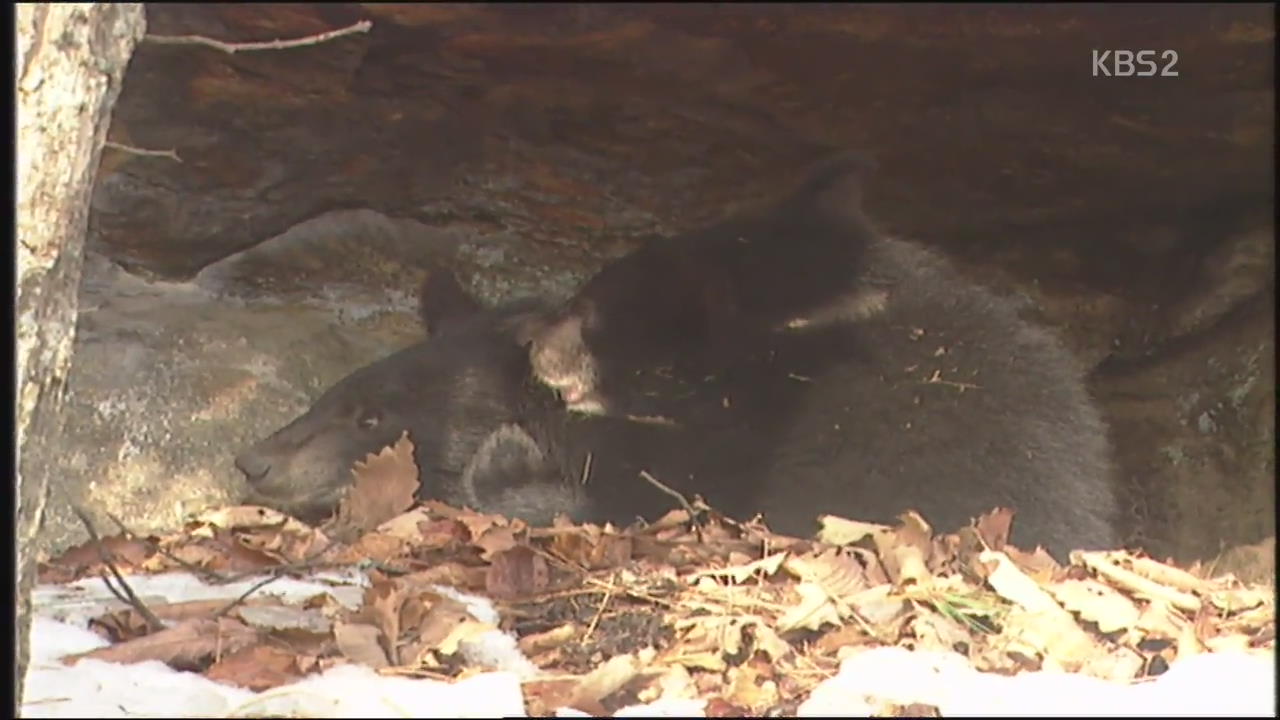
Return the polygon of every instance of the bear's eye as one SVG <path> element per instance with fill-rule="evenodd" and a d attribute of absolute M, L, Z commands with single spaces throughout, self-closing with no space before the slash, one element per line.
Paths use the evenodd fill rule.
<path fill-rule="evenodd" d="M 362 409 L 357 415 L 357 424 L 361 429 L 370 430 L 377 427 L 381 419 L 381 415 L 378 411 L 369 409 Z"/>

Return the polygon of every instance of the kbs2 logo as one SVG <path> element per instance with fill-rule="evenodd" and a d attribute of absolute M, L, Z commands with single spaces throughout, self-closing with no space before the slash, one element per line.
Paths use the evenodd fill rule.
<path fill-rule="evenodd" d="M 1153 50 L 1141 50 L 1136 52 L 1128 50 L 1092 50 L 1092 73 L 1094 77 L 1149 77 L 1158 75 L 1162 77 L 1176 77 L 1180 74 L 1173 69 L 1178 61 L 1178 53 L 1173 50 L 1166 50 L 1158 54 L 1163 67 L 1157 64 L 1155 59 L 1157 52 Z"/>

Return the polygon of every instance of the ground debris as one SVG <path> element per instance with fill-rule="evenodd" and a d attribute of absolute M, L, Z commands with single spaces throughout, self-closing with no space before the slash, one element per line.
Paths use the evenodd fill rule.
<path fill-rule="evenodd" d="M 349 662 L 389 674 L 458 680 L 499 665 L 473 651 L 477 638 L 500 629 L 529 665 L 522 685 L 530 714 L 607 714 L 631 704 L 678 699 L 708 715 L 793 714 L 819 684 L 838 673 L 841 661 L 877 647 L 958 654 L 980 671 L 1009 675 L 1023 671 L 1062 670 L 1114 681 L 1132 681 L 1159 674 L 1179 659 L 1215 650 L 1274 651 L 1274 590 L 1121 551 L 1075 553 L 1064 567 L 1042 550 L 1024 551 L 1006 544 L 1013 513 L 999 508 L 953 534 L 936 534 L 923 518 L 909 511 L 892 527 L 826 516 L 812 540 L 775 535 L 760 521 L 740 523 L 716 514 L 676 510 L 653 524 L 628 528 L 573 524 L 562 518 L 547 528 L 430 501 L 403 511 L 409 489 L 396 465 L 412 455 L 405 439 L 356 473 L 394 486 L 383 499 L 362 483 L 353 505 L 322 531 L 268 509 L 244 506 L 205 513 L 169 537 L 104 537 L 100 547 L 76 547 L 41 567 L 43 582 L 61 582 L 101 574 L 104 554 L 124 576 L 197 568 L 204 576 L 229 581 L 248 571 L 311 577 L 333 568 L 360 565 L 369 581 L 358 609 L 318 595 L 296 605 L 272 597 L 270 583 L 229 603 L 204 600 L 150 606 L 167 627 L 155 633 L 128 607 L 99 615 L 89 625 L 113 644 L 84 656 L 129 661 L 152 659 L 259 692 Z M 500 611 L 490 617 L 440 586 L 492 598 Z M 927 704 L 875 707 L 880 715 L 933 713 Z"/>

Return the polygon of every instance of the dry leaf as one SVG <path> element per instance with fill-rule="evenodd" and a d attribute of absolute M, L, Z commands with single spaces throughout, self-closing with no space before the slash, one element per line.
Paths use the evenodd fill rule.
<path fill-rule="evenodd" d="M 81 659 L 90 658 L 122 664 L 130 664 L 156 659 L 178 670 L 191 670 L 201 668 L 208 659 L 220 653 L 226 655 L 256 643 L 260 633 L 236 620 L 226 617 L 215 620 L 191 620 L 138 638 L 84 653 L 67 656 L 66 660 L 73 663 Z"/>
<path fill-rule="evenodd" d="M 884 567 L 893 583 L 900 587 L 912 584 L 926 584 L 933 579 L 927 564 L 932 554 L 932 529 L 915 511 L 909 511 L 900 516 L 901 524 L 898 528 L 879 531 L 872 536 Z"/>
<path fill-rule="evenodd" d="M 987 579 L 988 584 L 1002 596 L 1017 604 L 1004 618 L 1002 637 L 1006 640 L 1029 649 L 1028 655 L 1043 654 L 1046 663 L 1051 662 L 1068 671 L 1075 671 L 1093 654 L 1098 651 L 1092 638 L 1078 626 L 1073 617 L 1056 602 L 1051 595 L 1020 571 L 1003 552 L 987 551 L 980 556 L 983 563 L 994 563 L 994 567 Z"/>
<path fill-rule="evenodd" d="M 1187 624 L 1185 620 L 1179 616 L 1169 603 L 1162 600 L 1157 599 L 1147 603 L 1141 611 L 1135 625 L 1139 629 L 1145 631 L 1150 637 L 1158 639 L 1174 639 L 1180 636 L 1183 628 Z"/>
<path fill-rule="evenodd" d="M 833 604 L 828 594 L 820 585 L 810 582 L 800 582 L 795 587 L 795 591 L 800 597 L 800 602 L 787 610 L 776 622 L 776 628 L 780 633 L 799 628 L 817 630 L 825 624 L 830 624 L 838 626 L 842 623 L 841 614 Z"/>
<path fill-rule="evenodd" d="M 595 709 L 602 709 L 601 704 L 604 700 L 627 684 L 639 671 L 639 662 L 633 654 L 629 653 L 613 657 L 584 677 L 571 694 L 568 705 L 595 714 Z"/>
<path fill-rule="evenodd" d="M 331 622 L 321 611 L 276 604 L 268 605 L 262 605 L 239 607 L 236 613 L 246 624 L 265 630 L 292 630 L 318 634 L 328 633 L 331 629 Z"/>
<path fill-rule="evenodd" d="M 395 444 L 356 462 L 352 470 L 356 482 L 339 504 L 335 520 L 328 526 L 329 532 L 362 534 L 401 514 L 413 504 L 419 487 L 418 470 L 413 454 L 413 445 L 405 431 Z"/>
<path fill-rule="evenodd" d="M 518 648 L 527 655 L 534 655 L 565 644 L 577 637 L 581 629 L 576 623 L 568 623 L 549 630 L 524 636 L 518 640 Z"/>
<path fill-rule="evenodd" d="M 504 526 L 494 526 L 488 528 L 479 535 L 473 535 L 472 544 L 481 550 L 481 559 L 493 562 L 495 555 L 514 549 L 517 545 L 515 528 Z"/>
<path fill-rule="evenodd" d="M 1194 595 L 1160 584 L 1120 565 L 1132 559 L 1127 553 L 1085 552 L 1073 552 L 1072 557 L 1092 570 L 1112 584 L 1150 599 L 1160 598 L 1168 601 L 1177 608 L 1191 612 L 1199 612 L 1202 602 Z M 1142 566 L 1149 570 L 1151 565 Z"/>
<path fill-rule="evenodd" d="M 1003 550 L 1007 544 L 1015 513 L 1012 509 L 1000 507 L 992 510 L 978 517 L 974 523 L 974 528 L 988 549 L 995 550 Z"/>
<path fill-rule="evenodd" d="M 365 665 L 376 670 L 390 665 L 386 652 L 379 640 L 380 633 L 378 628 L 370 624 L 337 622 L 333 628 L 334 637 L 339 651 L 351 661 Z"/>
<path fill-rule="evenodd" d="M 245 505 L 213 509 L 196 514 L 193 520 L 197 523 L 227 530 L 235 530 L 265 528 L 282 529 L 287 525 L 294 524 L 305 527 L 302 523 L 281 512 L 261 506 Z M 211 531 L 196 528 L 191 531 L 191 537 L 212 536 Z"/>
<path fill-rule="evenodd" d="M 260 692 L 297 681 L 305 674 L 298 668 L 297 657 L 294 653 L 267 644 L 258 644 L 228 655 L 212 665 L 204 674 L 210 680 L 243 688 L 256 692 Z"/>
<path fill-rule="evenodd" d="M 437 649 L 444 655 L 452 655 L 456 653 L 461 643 L 466 642 L 480 635 L 496 630 L 492 624 L 480 622 L 469 617 L 452 627 L 448 635 L 438 643 Z"/>
<path fill-rule="evenodd" d="M 729 679 L 726 699 L 734 704 L 748 709 L 750 715 L 762 715 L 763 711 L 776 705 L 780 699 L 777 684 L 774 680 L 761 677 L 760 673 L 748 665 L 730 669 L 728 673 Z"/>
<path fill-rule="evenodd" d="M 1067 580 L 1062 582 L 1047 585 L 1048 589 L 1061 604 L 1065 608 L 1080 615 L 1083 619 L 1095 622 L 1103 634 L 1133 627 L 1137 624 L 1141 613 L 1131 600 L 1112 588 L 1094 580 Z"/>
<path fill-rule="evenodd" d="M 138 568 L 155 554 L 152 544 L 140 539 L 117 535 L 101 538 L 101 544 L 92 540 L 68 549 L 57 557 L 41 565 L 39 572 L 39 582 L 44 583 L 68 582 L 87 575 L 97 575 L 104 567 L 100 557 L 104 550 L 114 566 L 124 574 L 128 574 Z"/>
<path fill-rule="evenodd" d="M 510 598 L 535 594 L 544 590 L 549 582 L 550 572 L 545 559 L 525 546 L 518 546 L 500 553 L 494 557 L 486 575 L 486 589 L 491 596 L 503 598 Z"/>
<path fill-rule="evenodd" d="M 400 611 L 405 599 L 401 584 L 389 581 L 375 579 L 365 591 L 363 608 L 355 615 L 380 630 L 386 642 L 384 651 L 390 664 L 399 666 L 400 660 L 397 650 L 401 634 Z"/>
<path fill-rule="evenodd" d="M 749 563 L 723 568 L 718 568 L 696 571 L 690 574 L 690 578 L 697 578 L 706 576 L 719 577 L 726 577 L 739 584 L 758 575 L 765 577 L 770 576 L 777 572 L 788 555 L 786 552 L 773 554 Z"/>
<path fill-rule="evenodd" d="M 817 538 L 822 542 L 837 545 L 849 545 L 854 544 L 867 537 L 872 537 L 878 532 L 891 529 L 888 526 L 851 520 L 832 515 L 823 515 L 818 518 L 821 525 Z"/>

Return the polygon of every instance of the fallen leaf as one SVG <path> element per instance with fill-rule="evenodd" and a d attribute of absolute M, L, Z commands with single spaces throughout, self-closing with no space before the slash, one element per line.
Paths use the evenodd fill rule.
<path fill-rule="evenodd" d="M 41 564 L 39 571 L 39 583 L 67 582 L 87 575 L 95 575 L 105 568 L 101 559 L 103 551 L 121 573 L 127 574 L 137 569 L 155 553 L 153 543 L 119 534 L 101 539 L 101 543 L 91 540 L 70 548 L 57 557 Z"/>
<path fill-rule="evenodd" d="M 821 527 L 816 537 L 822 542 L 837 545 L 849 545 L 854 544 L 868 537 L 872 537 L 878 532 L 890 529 L 888 526 L 877 524 L 855 521 L 832 515 L 820 515 L 819 520 Z"/>
<path fill-rule="evenodd" d="M 749 715 L 762 715 L 763 711 L 776 705 L 780 700 L 777 684 L 774 680 L 763 677 L 755 668 L 746 665 L 735 668 L 731 668 L 728 673 L 729 683 L 725 699 L 734 704 L 749 710 Z"/>
<path fill-rule="evenodd" d="M 413 454 L 413 444 L 405 431 L 393 445 L 356 462 L 352 470 L 355 482 L 339 505 L 334 519 L 326 528 L 329 532 L 362 534 L 375 529 L 384 522 L 400 515 L 413 504 L 419 487 L 418 470 Z"/>
<path fill-rule="evenodd" d="M 1146 632 L 1148 636 L 1159 639 L 1174 639 L 1180 636 L 1182 629 L 1187 623 L 1183 618 L 1179 617 L 1170 604 L 1162 600 L 1157 599 L 1147 603 L 1145 607 L 1141 609 L 1138 620 L 1134 623 L 1137 628 Z"/>
<path fill-rule="evenodd" d="M 400 665 L 397 649 L 401 634 L 400 613 L 405 597 L 401 584 L 383 579 L 374 579 L 370 586 L 365 590 L 363 607 L 356 617 L 380 630 L 386 642 L 384 649 L 387 661 L 393 665 Z"/>
<path fill-rule="evenodd" d="M 974 522 L 974 526 L 978 534 L 989 550 L 1003 550 L 1007 544 L 1015 512 L 1009 508 L 998 507 L 978 517 Z"/>
<path fill-rule="evenodd" d="M 932 580 L 932 574 L 928 569 L 928 561 L 932 554 L 932 529 L 917 512 L 909 511 L 900 516 L 901 524 L 896 528 L 879 531 L 872 536 L 881 560 L 893 583 L 900 587 L 915 584 L 926 584 Z"/>
<path fill-rule="evenodd" d="M 371 624 L 336 622 L 333 628 L 334 637 L 339 651 L 351 661 L 365 665 L 376 670 L 391 665 L 386 652 L 379 640 L 380 630 Z"/>
<path fill-rule="evenodd" d="M 501 552 L 494 556 L 486 574 L 486 589 L 493 597 L 510 598 L 535 594 L 544 590 L 549 582 L 550 572 L 545 559 L 527 547 L 517 546 Z"/>
<path fill-rule="evenodd" d="M 204 674 L 210 680 L 243 688 L 256 692 L 260 692 L 297 681 L 305 674 L 297 665 L 297 656 L 293 653 L 267 644 L 257 644 L 227 655 L 212 665 Z"/>
<path fill-rule="evenodd" d="M 452 638 L 458 627 L 475 619 L 463 604 L 451 598 L 445 597 L 429 591 L 424 591 L 417 594 L 413 602 L 422 602 L 425 609 L 415 620 L 416 636 L 404 644 L 400 651 L 403 659 L 409 662 L 420 662 L 428 653 L 439 651 L 445 654 L 452 654 L 457 648 L 452 646 L 447 653 L 442 646 L 447 642 L 453 642 Z"/>
<path fill-rule="evenodd" d="M 813 582 L 800 582 L 794 588 L 801 600 L 776 620 L 776 629 L 780 632 L 801 628 L 817 630 L 825 624 L 840 625 L 842 621 L 841 614 L 833 604 L 830 597 L 823 587 Z"/>
<path fill-rule="evenodd" d="M 403 555 L 409 549 L 409 545 L 404 539 L 377 531 L 372 531 L 360 535 L 352 547 L 361 557 L 370 560 L 380 563 L 389 563 Z"/>
<path fill-rule="evenodd" d="M 1138 607 L 1128 598 L 1114 589 L 1097 581 L 1089 580 L 1068 580 L 1048 585 L 1047 588 L 1064 608 L 1080 615 L 1083 619 L 1095 622 L 1102 633 L 1109 633 L 1133 627 L 1137 624 L 1141 613 Z"/>
<path fill-rule="evenodd" d="M 516 532 L 514 528 L 506 526 L 491 526 L 473 539 L 472 544 L 481 550 L 481 560 L 492 561 L 496 555 L 507 552 L 517 546 Z"/>
<path fill-rule="evenodd" d="M 240 607 L 236 612 L 237 616 L 247 624 L 265 630 L 292 630 L 318 634 L 330 633 L 332 623 L 319 611 L 284 605 L 259 605 Z"/>
<path fill-rule="evenodd" d="M 1016 604 L 1004 618 L 1001 636 L 1006 641 L 1029 649 L 1025 654 L 1032 655 L 1042 653 L 1046 662 L 1052 661 L 1057 666 L 1068 671 L 1076 671 L 1093 654 L 1098 652 L 1093 638 L 1081 629 L 1069 612 L 1062 608 L 1049 593 L 1020 571 L 1003 552 L 988 551 L 981 554 L 981 561 L 995 565 L 986 580 L 997 593 Z"/>
<path fill-rule="evenodd" d="M 208 510 L 194 515 L 193 522 L 227 530 L 266 528 L 280 529 L 292 523 L 305 526 L 300 522 L 281 512 L 265 507 L 250 505 L 243 505 Z M 211 531 L 196 527 L 190 530 L 191 537 L 212 536 Z"/>
<path fill-rule="evenodd" d="M 565 644 L 576 638 L 581 631 L 580 626 L 572 622 L 541 632 L 527 635 L 518 639 L 518 648 L 527 655 L 533 655 Z"/>
<path fill-rule="evenodd" d="M 752 562 L 723 568 L 715 568 L 698 571 L 690 574 L 691 579 L 705 576 L 720 577 L 726 577 L 740 584 L 754 577 L 760 576 L 765 577 L 770 576 L 777 572 L 789 555 L 784 552 L 773 554 Z"/>
<path fill-rule="evenodd" d="M 620 689 L 639 673 L 639 663 L 633 654 L 616 655 L 584 677 L 574 689 L 567 704 L 572 707 L 595 714 L 602 709 L 601 702 Z"/>
<path fill-rule="evenodd" d="M 197 670 L 217 654 L 229 654 L 256 643 L 260 634 L 237 620 L 224 617 L 217 619 L 192 620 L 137 638 L 91 651 L 68 656 L 64 659 L 74 664 L 81 659 L 90 658 L 121 664 L 130 664 L 153 660 L 158 660 L 178 670 Z"/>
<path fill-rule="evenodd" d="M 591 570 L 613 568 L 624 564 L 631 560 L 636 551 L 635 540 L 630 536 L 589 525 L 567 531 L 555 533 L 551 545 L 551 549 L 556 555 Z M 654 553 L 660 555 L 665 553 Z"/>
<path fill-rule="evenodd" d="M 492 624 L 480 622 L 469 617 L 453 627 L 447 636 L 438 643 L 437 649 L 444 655 L 452 655 L 456 653 L 461 643 L 465 642 L 496 629 Z"/>
<path fill-rule="evenodd" d="M 529 717 L 543 717 L 554 716 L 557 710 L 567 706 L 578 683 L 576 678 L 558 678 L 549 680 L 540 679 L 525 682 L 521 685 L 528 708 Z"/>
<path fill-rule="evenodd" d="M 1191 612 L 1198 612 L 1203 604 L 1195 595 L 1168 587 L 1141 575 L 1123 566 L 1131 557 L 1126 553 L 1088 552 L 1073 552 L 1071 556 L 1113 585 L 1148 598 L 1159 598 L 1167 601 L 1177 608 Z M 1141 567 L 1149 570 L 1151 566 L 1145 564 Z"/>
<path fill-rule="evenodd" d="M 812 553 L 784 558 L 782 568 L 803 581 L 818 585 L 832 598 L 841 599 L 866 589 L 868 585 L 861 566 L 853 556 L 842 551 L 838 548 L 828 548 L 817 554 Z"/>

